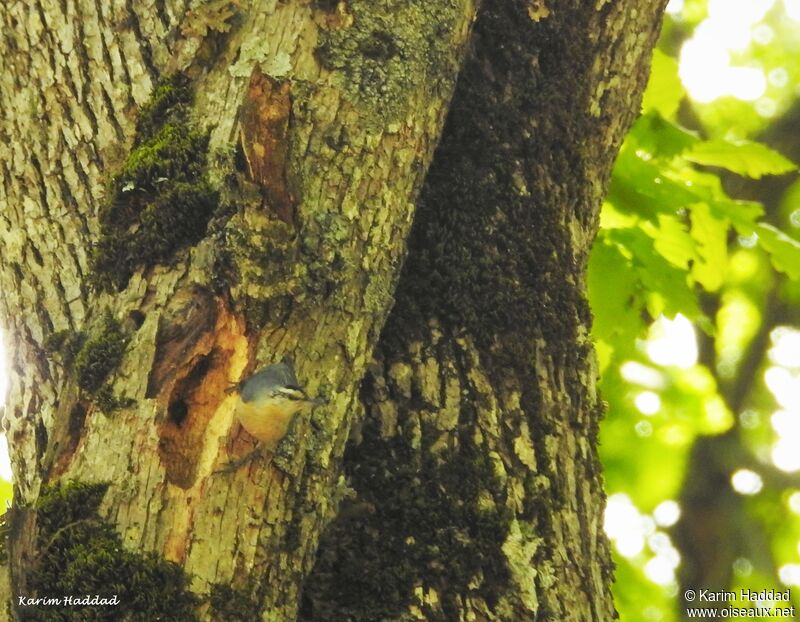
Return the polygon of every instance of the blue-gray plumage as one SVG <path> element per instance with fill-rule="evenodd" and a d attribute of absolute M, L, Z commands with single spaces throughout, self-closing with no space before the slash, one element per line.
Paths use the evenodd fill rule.
<path fill-rule="evenodd" d="M 229 472 L 250 461 L 261 453 L 262 448 L 273 452 L 279 442 L 286 434 L 294 416 L 304 408 L 324 403 L 324 399 L 310 399 L 297 380 L 291 361 L 286 359 L 280 363 L 270 365 L 259 370 L 227 391 L 237 391 L 239 395 L 235 407 L 235 415 L 248 433 L 264 444 L 244 457 L 227 465 L 216 472 Z"/>
<path fill-rule="evenodd" d="M 246 379 L 239 383 L 240 396 L 243 402 L 252 402 L 265 392 L 271 392 L 280 387 L 291 388 L 301 390 L 293 368 L 290 364 L 283 362 L 268 366 L 258 371 Z"/>
<path fill-rule="evenodd" d="M 284 437 L 295 414 L 306 407 L 322 403 L 322 400 L 309 398 L 299 383 L 290 360 L 265 367 L 238 384 L 239 396 L 235 412 L 242 425 L 251 435 L 265 443 L 272 449 Z"/>

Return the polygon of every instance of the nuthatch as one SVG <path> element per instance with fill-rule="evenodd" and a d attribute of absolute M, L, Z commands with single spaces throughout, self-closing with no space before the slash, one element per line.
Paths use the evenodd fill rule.
<path fill-rule="evenodd" d="M 321 398 L 310 398 L 300 385 L 296 377 L 291 360 L 285 359 L 282 363 L 273 364 L 259 370 L 229 389 L 229 392 L 238 391 L 238 397 L 235 409 L 236 416 L 246 431 L 264 444 L 269 451 L 274 451 L 280 441 L 286 434 L 294 416 L 304 408 L 325 403 Z M 258 453 L 257 449 L 243 459 L 230 464 L 224 470 L 237 468 L 254 457 Z"/>

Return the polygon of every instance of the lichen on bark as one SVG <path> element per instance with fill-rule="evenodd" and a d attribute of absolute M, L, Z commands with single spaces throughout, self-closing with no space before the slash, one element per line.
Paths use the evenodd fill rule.
<path fill-rule="evenodd" d="M 438 0 L 425 2 L 400 0 L 352 0 L 329 7 L 330 16 L 321 34 L 317 54 L 324 68 L 341 71 L 345 93 L 369 113 L 368 127 L 380 128 L 401 121 L 410 95 L 423 83 L 433 91 L 441 80 L 451 81 L 453 68 L 450 42 L 458 22 L 459 4 L 453 0 Z"/>

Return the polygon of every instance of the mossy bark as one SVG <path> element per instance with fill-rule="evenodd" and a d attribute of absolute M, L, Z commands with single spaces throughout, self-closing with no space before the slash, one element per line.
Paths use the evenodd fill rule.
<path fill-rule="evenodd" d="M 337 465 L 358 410 L 357 388 L 391 304 L 416 197 L 442 125 L 475 12 L 472 0 L 351 2 L 129 0 L 68 2 L 13 0 L 0 5 L 0 136 L 0 319 L 10 348 L 11 386 L 5 413 L 15 475 L 15 519 L 10 541 L 13 587 L 18 594 L 33 589 L 38 523 L 36 504 L 44 485 L 64 481 L 109 484 L 98 510 L 133 551 L 153 552 L 183 567 L 197 595 L 219 594 L 218 584 L 230 584 L 266 621 L 294 618 L 304 575 L 312 565 L 320 531 L 334 513 L 340 493 Z M 252 439 L 232 420 L 234 399 L 224 389 L 258 367 L 278 360 L 289 354 L 309 391 L 329 398 L 313 422 L 303 417 L 282 446 L 281 470 L 262 461 L 231 474 L 212 474 L 222 464 L 249 451 Z M 197 610 L 200 618 L 215 618 L 210 602 Z M 113 318 L 116 338 L 110 342 L 106 312 Z M 52 336 L 73 347 L 58 351 Z"/>
<path fill-rule="evenodd" d="M 604 190 L 619 143 L 637 112 L 663 5 L 662 1 L 601 3 L 560 2 L 549 11 L 541 2 L 484 3 L 476 21 L 470 55 L 462 71 L 445 128 L 420 198 L 396 300 L 363 386 L 364 421 L 345 453 L 344 469 L 355 491 L 321 541 L 317 564 L 305 585 L 302 621 L 385 620 L 606 621 L 615 617 L 609 589 L 614 569 L 602 529 L 604 501 L 596 432 L 604 409 L 596 392 L 594 354 L 588 339 L 590 316 L 585 297 L 585 266 Z"/>
<path fill-rule="evenodd" d="M 186 570 L 194 593 L 208 597 L 198 616 L 252 616 L 279 621 L 295 619 L 305 583 L 304 617 L 339 620 L 348 611 L 357 619 L 609 619 L 610 562 L 600 528 L 601 490 L 594 435 L 599 415 L 583 290 L 583 269 L 613 154 L 638 105 L 662 2 L 510 2 L 486 8 L 478 23 L 480 34 L 420 209 L 404 275 L 397 287 L 416 198 L 440 131 L 476 7 L 461 0 L 347 2 L 127 0 L 69 3 L 10 1 L 0 6 L 0 108 L 16 111 L 0 120 L 0 290 L 0 318 L 11 345 L 11 388 L 5 419 L 12 445 L 17 513 L 11 541 L 13 587 L 25 591 L 37 541 L 36 501 L 44 484 L 65 480 L 109 484 L 98 510 L 131 549 L 156 553 Z M 138 130 L 158 128 L 169 98 L 147 102 L 160 79 L 178 72 L 188 77 L 193 96 L 191 122 L 209 135 L 201 178 L 220 194 L 201 240 L 185 211 L 137 223 L 138 212 L 126 211 L 124 238 L 170 225 L 190 229 L 183 238 L 170 229 L 152 262 L 137 242 L 113 279 L 90 279 L 115 174 L 135 160 L 138 112 L 148 111 Z M 249 452 L 251 440 L 233 421 L 233 399 L 224 390 L 244 374 L 292 354 L 300 380 L 329 403 L 297 423 L 272 466 L 260 461 L 231 475 L 212 474 L 228 459 Z M 81 386 L 73 363 L 44 346 L 49 336 L 65 330 L 102 346 L 107 308 L 119 326 L 125 350 L 112 369 L 102 368 L 101 396 Z M 324 565 L 340 558 L 336 547 L 326 543 L 316 572 L 307 583 L 322 530 L 352 495 L 330 533 L 364 548 L 347 550 L 367 587 L 338 594 Z M 393 555 L 373 564 L 371 547 L 382 534 Z M 352 485 L 339 475 L 347 440 L 366 412 L 344 461 Z M 397 290 L 394 316 L 374 351 Z M 164 181 L 160 174 L 142 182 L 148 193 Z M 362 398 L 357 389 L 374 354 Z"/>

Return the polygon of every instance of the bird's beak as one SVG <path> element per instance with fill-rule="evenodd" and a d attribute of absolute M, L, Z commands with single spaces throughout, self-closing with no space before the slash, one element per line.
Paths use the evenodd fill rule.
<path fill-rule="evenodd" d="M 238 391 L 239 389 L 239 383 L 229 385 L 224 391 L 226 395 L 229 395 Z"/>

